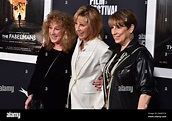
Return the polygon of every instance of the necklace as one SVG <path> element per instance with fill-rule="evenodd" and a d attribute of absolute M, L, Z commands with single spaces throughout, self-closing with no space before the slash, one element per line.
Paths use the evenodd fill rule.
<path fill-rule="evenodd" d="M 44 80 L 47 75 L 52 66 L 59 56 L 62 52 L 61 50 L 59 53 L 53 61 L 49 67 L 44 77 Z"/>

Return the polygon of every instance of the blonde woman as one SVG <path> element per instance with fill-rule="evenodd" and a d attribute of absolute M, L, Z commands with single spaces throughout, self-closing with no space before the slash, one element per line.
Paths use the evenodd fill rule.
<path fill-rule="evenodd" d="M 68 106 L 70 105 L 72 110 L 73 109 L 100 109 L 104 106 L 104 101 L 103 90 L 98 90 L 94 82 L 96 80 L 100 77 L 101 77 L 103 70 L 104 66 L 110 57 L 112 53 L 109 49 L 109 47 L 103 40 L 103 35 L 102 31 L 103 27 L 102 17 L 98 10 L 95 7 L 87 5 L 89 6 L 81 6 L 76 12 L 74 16 L 75 28 L 76 33 L 78 36 L 77 43 L 73 54 L 71 63 L 72 67 L 72 73 L 69 88 L 68 102 Z"/>

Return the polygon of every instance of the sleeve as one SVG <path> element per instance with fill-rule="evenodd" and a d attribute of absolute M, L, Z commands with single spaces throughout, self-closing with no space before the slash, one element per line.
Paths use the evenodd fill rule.
<path fill-rule="evenodd" d="M 106 63 L 107 63 L 110 58 L 112 54 L 112 52 L 109 48 L 108 46 L 104 48 L 101 54 L 100 61 L 100 63 L 102 71 L 103 72 L 104 67 Z"/>
<path fill-rule="evenodd" d="M 140 51 L 139 52 L 136 63 L 136 71 L 137 69 L 136 73 L 137 77 L 136 75 L 136 80 L 138 80 L 138 81 L 136 88 L 137 86 L 139 91 L 140 89 L 140 93 L 143 94 L 147 94 L 151 96 L 155 95 L 157 92 L 156 85 L 156 81 L 153 74 L 154 70 L 153 59 L 151 55 L 147 49 L 143 49 Z"/>
<path fill-rule="evenodd" d="M 41 67 L 43 66 L 42 59 L 45 53 L 44 48 L 41 48 L 39 54 L 38 54 L 36 62 L 34 71 L 30 80 L 30 82 L 28 88 L 28 95 L 33 94 L 37 92 L 39 88 L 39 80 L 41 80 L 42 76 L 41 77 L 42 73 L 42 68 Z"/>

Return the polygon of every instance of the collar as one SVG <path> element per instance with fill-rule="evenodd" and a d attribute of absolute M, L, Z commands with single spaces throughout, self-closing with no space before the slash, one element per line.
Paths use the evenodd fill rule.
<path fill-rule="evenodd" d="M 121 53 L 128 52 L 126 53 L 131 54 L 134 50 L 136 48 L 140 46 L 141 46 L 136 38 L 135 38 L 132 40 L 131 41 L 128 45 L 124 50 L 120 52 L 119 51 L 117 52 Z"/>

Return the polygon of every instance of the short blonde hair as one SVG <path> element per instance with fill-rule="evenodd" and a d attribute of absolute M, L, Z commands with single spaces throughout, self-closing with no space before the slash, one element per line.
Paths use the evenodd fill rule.
<path fill-rule="evenodd" d="M 76 22 L 76 21 L 79 16 L 86 17 L 87 19 L 87 21 L 90 25 L 90 33 L 91 33 L 88 38 L 90 40 L 96 37 L 104 38 L 103 37 L 103 24 L 102 17 L 97 8 L 94 7 L 90 5 L 86 5 L 82 6 L 78 9 L 74 15 L 74 22 Z"/>

